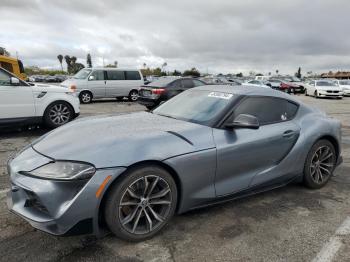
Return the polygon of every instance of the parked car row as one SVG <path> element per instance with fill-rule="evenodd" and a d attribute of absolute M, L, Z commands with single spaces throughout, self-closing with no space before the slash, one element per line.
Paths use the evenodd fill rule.
<path fill-rule="evenodd" d="M 47 75 L 31 75 L 33 76 L 29 76 L 28 79 L 29 82 L 46 82 L 57 83 L 65 81 L 68 77 L 65 75 L 53 75 L 55 76 Z"/>

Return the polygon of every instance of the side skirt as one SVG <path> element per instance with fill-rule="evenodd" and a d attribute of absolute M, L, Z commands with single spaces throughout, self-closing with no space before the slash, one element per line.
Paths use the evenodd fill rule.
<path fill-rule="evenodd" d="M 256 186 L 253 187 L 236 193 L 218 197 L 210 200 L 204 203 L 189 209 L 188 211 L 189 211 L 206 207 L 218 204 L 224 203 L 230 201 L 239 199 L 265 192 L 275 189 L 283 187 L 293 182 L 298 182 L 302 180 L 302 175 L 299 175 L 287 180 L 283 180 L 277 179 L 271 182 L 270 182 Z"/>

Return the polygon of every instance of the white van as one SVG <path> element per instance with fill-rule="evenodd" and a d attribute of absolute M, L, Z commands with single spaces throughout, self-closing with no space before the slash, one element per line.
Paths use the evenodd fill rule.
<path fill-rule="evenodd" d="M 130 101 L 136 101 L 138 97 L 138 89 L 144 84 L 143 77 L 140 71 L 136 69 L 105 68 L 84 68 L 71 78 L 61 83 L 62 86 L 77 90 L 81 103 L 89 103 L 96 98 L 112 98 L 123 99 L 124 97 L 128 97 Z"/>

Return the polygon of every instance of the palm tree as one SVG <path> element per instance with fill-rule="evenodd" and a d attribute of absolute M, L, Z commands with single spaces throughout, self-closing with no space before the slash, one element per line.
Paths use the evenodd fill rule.
<path fill-rule="evenodd" d="M 61 66 L 61 70 L 63 71 L 63 64 L 62 66 L 63 59 L 63 55 L 59 54 L 57 57 Z"/>

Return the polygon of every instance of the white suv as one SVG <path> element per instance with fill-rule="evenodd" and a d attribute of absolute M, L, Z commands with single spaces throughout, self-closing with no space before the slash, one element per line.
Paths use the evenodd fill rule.
<path fill-rule="evenodd" d="M 74 90 L 58 86 L 40 84 L 31 85 L 19 79 L 9 72 L 1 68 L 0 69 L 0 126 L 9 126 L 13 124 L 31 124 L 44 123 L 47 127 L 54 128 L 60 126 L 72 120 L 79 115 L 80 111 L 79 106 L 79 100 Z"/>
<path fill-rule="evenodd" d="M 136 69 L 105 68 L 84 68 L 71 78 L 61 83 L 61 86 L 71 88 L 75 88 L 79 94 L 79 96 L 81 103 L 89 103 L 96 98 L 116 98 L 120 100 L 127 96 L 130 101 L 136 101 L 138 98 L 138 89 L 144 84 L 143 77 L 140 71 Z"/>

